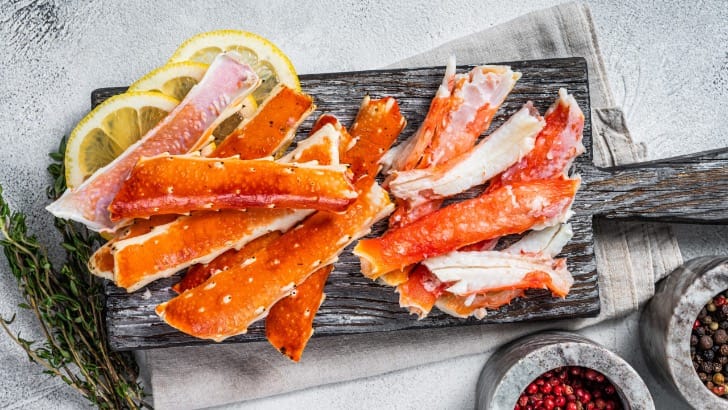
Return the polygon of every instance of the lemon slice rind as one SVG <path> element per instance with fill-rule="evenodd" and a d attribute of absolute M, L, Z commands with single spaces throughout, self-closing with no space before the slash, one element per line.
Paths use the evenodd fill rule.
<path fill-rule="evenodd" d="M 275 68 L 279 82 L 300 91 L 300 83 L 293 65 L 288 57 L 275 45 L 268 40 L 256 34 L 238 30 L 218 30 L 195 35 L 182 43 L 169 59 L 168 63 L 174 63 L 182 61 L 189 61 L 208 62 L 215 53 L 206 54 L 196 57 L 194 56 L 207 49 L 213 50 L 217 48 L 217 52 L 226 51 L 235 51 L 246 57 L 243 49 L 251 50 L 255 55 L 257 62 L 265 61 Z"/>

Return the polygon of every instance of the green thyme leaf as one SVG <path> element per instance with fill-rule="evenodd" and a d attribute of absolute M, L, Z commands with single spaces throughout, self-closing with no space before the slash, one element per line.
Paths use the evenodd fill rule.
<path fill-rule="evenodd" d="M 36 341 L 24 339 L 10 328 L 15 318 L 15 313 L 8 319 L 0 315 L 0 325 L 8 336 L 26 352 L 30 361 L 41 364 L 44 373 L 59 378 L 82 394 L 92 404 L 102 409 L 134 409 L 149 407 L 145 402 L 142 387 L 137 383 L 138 369 L 130 353 L 112 351 L 107 342 L 103 313 L 105 301 L 101 283 L 87 268 L 87 262 L 94 249 L 103 242 L 99 236 L 72 222 L 56 218 L 54 224 L 63 237 L 61 247 L 66 251 L 65 261 L 58 270 L 51 264 L 44 249 L 34 236 L 28 234 L 24 214 L 12 211 L 2 195 L 0 185 L 0 243 L 24 300 L 17 307 L 32 311 L 39 323 L 44 339 Z M 63 138 L 57 152 L 49 154 L 54 162 L 47 168 L 53 180 L 47 191 L 49 199 L 58 199 L 66 189 L 63 160 L 67 138 Z"/>

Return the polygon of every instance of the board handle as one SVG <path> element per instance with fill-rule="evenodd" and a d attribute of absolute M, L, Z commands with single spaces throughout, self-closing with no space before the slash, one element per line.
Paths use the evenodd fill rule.
<path fill-rule="evenodd" d="M 611 168 L 582 167 L 581 171 L 587 195 L 578 196 L 574 206 L 582 206 L 591 210 L 592 214 L 609 218 L 620 218 L 677 222 L 720 224 L 728 224 L 728 148 L 706 152 L 667 159 Z"/>

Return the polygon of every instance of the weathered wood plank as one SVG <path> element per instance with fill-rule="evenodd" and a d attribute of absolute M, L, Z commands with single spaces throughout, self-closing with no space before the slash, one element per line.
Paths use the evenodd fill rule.
<path fill-rule="evenodd" d="M 398 306 L 398 298 L 393 289 L 372 282 L 361 275 L 357 259 L 350 252 L 351 248 L 345 250 L 330 277 L 325 290 L 327 297 L 314 323 L 317 336 L 387 331 L 403 329 L 426 328 L 552 319 L 596 315 L 599 311 L 599 298 L 592 237 L 592 211 L 582 201 L 574 206 L 575 214 L 571 221 L 576 234 L 563 253 L 569 260 L 569 267 L 575 278 L 575 284 L 567 299 L 552 298 L 548 291 L 530 291 L 528 296 L 491 313 L 483 320 L 453 318 L 436 310 L 426 319 L 419 321 Z M 326 112 L 337 115 L 344 124 L 350 124 L 358 109 L 362 97 L 366 94 L 376 97 L 390 95 L 397 98 L 408 125 L 400 140 L 407 138 L 414 132 L 426 113 L 431 99 L 442 78 L 444 67 L 408 70 L 390 70 L 301 76 L 303 89 L 315 97 L 319 109 L 300 128 L 306 132 L 319 113 Z M 145 299 L 144 291 L 128 294 L 112 285 L 107 286 L 107 323 L 111 347 L 120 350 L 209 343 L 185 335 L 164 324 L 154 313 L 154 306 L 175 296 L 169 287 L 180 278 L 177 276 L 148 285 L 151 296 Z M 524 74 L 497 116 L 491 129 L 499 125 L 530 99 L 543 114 L 554 100 L 560 87 L 567 87 L 587 115 L 583 140 L 588 152 L 575 162 L 575 171 L 582 173 L 582 168 L 591 167 L 591 128 L 586 66 L 583 59 L 571 58 L 510 63 Z M 245 342 L 265 339 L 262 321 L 250 327 L 247 334 L 232 338 L 226 342 Z M 97 90 L 92 102 L 97 103 L 104 98 L 124 91 L 124 88 Z M 374 227 L 373 235 L 380 235 L 387 226 L 383 221 Z"/>
<path fill-rule="evenodd" d="M 728 149 L 712 152 L 674 158 L 654 162 L 635 164 L 625 167 L 606 169 L 599 169 L 592 167 L 583 167 L 580 172 L 587 183 L 578 199 L 591 209 L 591 213 L 611 218 L 622 218 L 676 222 L 707 223 L 717 224 L 728 223 Z"/>

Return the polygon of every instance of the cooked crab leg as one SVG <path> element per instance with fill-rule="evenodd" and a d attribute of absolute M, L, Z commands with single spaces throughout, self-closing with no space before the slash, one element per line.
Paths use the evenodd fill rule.
<path fill-rule="evenodd" d="M 229 250 L 205 265 L 198 265 L 191 267 L 180 282 L 172 288 L 179 293 L 197 286 L 205 281 L 215 272 L 225 270 L 235 264 L 240 264 L 251 257 L 258 251 L 267 245 L 273 239 L 281 234 L 274 232 L 254 240 L 238 250 L 233 249 Z M 323 165 L 339 164 L 339 147 L 341 131 L 332 124 L 328 124 L 319 128 L 308 138 L 300 142 L 294 150 L 278 161 L 285 162 L 306 162 L 315 161 Z"/>
<path fill-rule="evenodd" d="M 443 164 L 428 168 L 394 172 L 389 184 L 390 191 L 395 197 L 409 201 L 411 206 L 416 206 L 427 200 L 438 199 L 455 195 L 482 184 L 515 164 L 534 148 L 536 136 L 545 124 L 543 120 L 531 103 L 528 103 L 492 134 L 485 138 L 475 147 Z"/>
<path fill-rule="evenodd" d="M 290 293 L 294 289 L 320 267 L 333 263 L 344 248 L 353 241 L 366 234 L 374 223 L 388 214 L 393 207 L 385 191 L 370 179 L 366 178 L 356 182 L 360 194 L 354 203 L 343 213 L 318 212 L 304 221 L 295 229 L 288 231 L 272 244 L 257 254 L 252 262 L 242 267 L 236 266 L 214 276 L 198 287 L 187 291 L 171 300 L 156 307 L 156 311 L 170 326 L 193 336 L 217 341 L 246 332 L 249 324 L 265 316 L 273 304 Z"/>
<path fill-rule="evenodd" d="M 190 91 L 182 102 L 140 140 L 127 149 L 124 153 L 109 164 L 98 170 L 79 187 L 65 192 L 62 197 L 46 208 L 57 217 L 83 222 L 91 229 L 97 231 L 113 231 L 117 228 L 112 222 L 107 208 L 134 166 L 141 157 L 156 155 L 165 152 L 176 154 L 186 153 L 190 147 L 194 146 L 202 136 L 204 131 L 214 122 L 220 112 L 232 101 L 236 101 L 253 91 L 260 81 L 251 67 L 226 54 L 222 54 L 214 60 L 202 80 Z"/>
<path fill-rule="evenodd" d="M 389 153 L 385 163 L 391 163 L 392 171 L 405 171 L 435 167 L 444 164 L 471 149 L 479 137 L 489 126 L 496 112 L 519 78 L 521 73 L 515 73 L 507 66 L 476 66 L 469 74 L 455 75 L 454 59 L 450 59 L 444 79 L 431 104 L 430 110 L 422 125 L 409 141 Z M 442 204 L 441 199 L 419 200 L 417 205 L 398 200 L 398 207 L 390 219 L 390 227 L 404 226 L 440 208 Z"/>
<path fill-rule="evenodd" d="M 291 89 L 283 85 L 279 85 L 266 100 L 256 112 L 253 117 L 230 137 L 235 139 L 227 144 L 229 150 L 233 150 L 243 159 L 253 159 L 272 155 L 282 146 L 287 145 L 286 141 L 294 133 L 297 126 L 308 114 L 313 108 L 312 99 L 308 96 Z M 92 273 L 98 276 L 113 280 L 113 256 L 111 252 L 111 246 L 117 241 L 147 233 L 155 226 L 171 222 L 178 216 L 174 215 L 156 215 L 148 219 L 137 219 L 119 235 L 109 241 L 96 251 L 89 260 L 89 267 Z M 323 165 L 338 163 L 338 152 L 331 152 L 332 144 L 338 145 L 337 136 L 331 133 L 330 128 L 327 132 L 306 140 L 312 149 L 319 149 L 319 157 L 303 160 L 320 160 Z M 262 123 L 266 126 L 272 123 L 282 125 L 271 129 L 263 126 L 264 136 L 260 137 L 263 132 L 258 131 Z M 299 155 L 301 149 L 297 148 L 288 155 Z"/>
<path fill-rule="evenodd" d="M 574 158 L 584 152 L 582 141 L 584 122 L 584 115 L 573 96 L 562 88 L 556 101 L 547 111 L 545 117 L 546 124 L 535 140 L 535 148 L 516 164 L 512 166 L 492 181 L 488 189 L 492 190 L 506 184 L 522 181 L 545 179 L 567 174 Z"/>
<path fill-rule="evenodd" d="M 299 361 L 307 343 L 314 331 L 312 326 L 315 315 L 325 297 L 323 290 L 329 275 L 333 270 L 333 265 L 328 265 L 315 271 L 288 296 L 279 301 L 270 309 L 270 313 L 266 318 L 266 336 L 268 340 L 275 348 L 295 362 Z"/>
<path fill-rule="evenodd" d="M 446 120 L 447 115 L 451 108 L 452 102 L 452 96 L 455 80 L 456 63 L 453 55 L 448 60 L 443 80 L 431 102 L 427 115 L 418 129 L 408 140 L 389 151 L 382 161 L 386 170 L 405 170 L 417 167 L 425 151 L 432 142 L 435 134 Z"/>
<path fill-rule="evenodd" d="M 112 220 L 124 218 L 143 218 L 158 214 L 184 214 L 192 211 L 230 209 L 244 209 L 250 207 L 308 208 L 331 211 L 343 211 L 356 198 L 356 193 L 345 175 L 346 167 L 342 165 L 286 164 L 266 159 L 250 160 L 206 158 L 188 155 L 184 156 L 161 155 L 156 157 L 141 159 L 109 207 Z"/>
<path fill-rule="evenodd" d="M 523 182 L 505 186 L 475 198 L 450 205 L 401 228 L 390 229 L 382 237 L 361 240 L 353 251 L 360 258 L 364 275 L 370 278 L 375 279 L 383 274 L 423 260 L 455 250 L 466 245 L 505 235 L 523 232 L 537 225 L 552 225 L 564 217 L 570 206 L 580 182 L 579 178 L 571 179 L 562 178 L 558 179 Z"/>
<path fill-rule="evenodd" d="M 255 115 L 243 123 L 225 139 L 210 156 L 212 157 L 221 158 L 239 155 L 241 159 L 252 159 L 265 157 L 282 150 L 289 145 L 295 134 L 296 129 L 310 114 L 316 108 L 311 97 L 281 84 L 274 89 L 271 94 L 261 105 Z"/>
<path fill-rule="evenodd" d="M 132 291 L 156 279 L 169 276 L 176 272 L 196 263 L 208 263 L 229 249 L 239 249 L 259 237 L 273 231 L 286 231 L 312 213 L 312 210 L 274 209 L 257 208 L 245 211 L 229 210 L 217 212 L 200 212 L 178 218 L 172 222 L 155 228 L 146 234 L 116 242 L 111 247 L 114 260 L 113 264 L 117 285 Z M 298 146 L 290 155 L 305 160 L 316 159 L 326 163 L 338 164 L 338 132 L 328 125 Z"/>
<path fill-rule="evenodd" d="M 319 117 L 312 130 L 325 126 L 334 126 L 342 134 L 340 154 L 343 162 L 351 165 L 350 169 L 354 180 L 375 176 L 380 169 L 379 160 L 396 139 L 406 124 L 404 117 L 400 113 L 397 101 L 390 97 L 374 100 L 366 96 L 363 101 L 348 134 L 335 117 L 326 115 Z M 322 268 L 317 271 L 297 288 L 295 300 L 290 296 L 278 302 L 271 310 L 266 320 L 266 335 L 271 344 L 294 361 L 298 361 L 309 339 L 313 333 L 312 322 L 317 309 L 324 298 L 323 289 L 328 273 Z"/>
<path fill-rule="evenodd" d="M 380 161 L 406 125 L 406 120 L 400 113 L 397 101 L 392 96 L 372 101 L 367 95 L 363 100 L 356 118 L 348 131 L 352 138 L 347 145 L 342 144 L 342 162 L 350 165 L 354 180 L 367 176 L 373 177 L 377 175 L 380 169 Z"/>
<path fill-rule="evenodd" d="M 400 296 L 400 305 L 423 319 L 434 305 L 453 316 L 464 317 L 475 315 L 482 318 L 485 313 L 485 308 L 495 309 L 510 302 L 513 298 L 520 297 L 524 290 L 520 287 L 498 290 L 483 290 L 466 295 L 457 295 L 447 291 L 448 285 L 441 282 L 439 277 L 435 275 L 426 267 L 428 259 L 415 269 L 418 273 L 413 272 L 407 280 L 396 289 Z M 536 231 L 532 231 L 521 239 L 501 252 L 508 255 L 528 255 L 542 260 L 554 258 L 573 235 L 570 224 L 563 224 Z M 499 253 L 488 249 L 481 251 L 460 251 L 447 254 L 474 255 L 484 252 Z M 494 262 L 489 268 L 503 267 Z M 466 269 L 470 267 L 462 264 L 459 268 Z M 536 288 L 544 283 L 536 283 Z M 551 261 L 549 267 L 556 263 Z M 490 261 L 497 262 L 497 258 Z"/>
<path fill-rule="evenodd" d="M 417 166 L 419 168 L 428 167 L 445 162 L 469 150 L 474 145 L 478 138 L 489 126 L 498 109 L 522 74 L 514 72 L 508 66 L 479 66 L 474 68 L 467 74 L 455 76 L 453 91 L 450 97 L 449 111 L 445 118 L 445 123 L 440 126 L 439 132 L 435 132 L 432 141 L 428 146 Z"/>
<path fill-rule="evenodd" d="M 116 236 L 100 247 L 89 259 L 88 266 L 91 273 L 97 276 L 114 281 L 114 257 L 112 251 L 112 246 L 116 243 L 122 240 L 136 237 L 151 232 L 157 226 L 166 224 L 173 221 L 178 217 L 175 215 L 161 215 L 154 216 L 149 219 L 138 220 L 134 223 L 117 232 Z"/>
<path fill-rule="evenodd" d="M 446 292 L 437 298 L 435 305 L 438 309 L 448 314 L 456 317 L 465 318 L 472 316 L 481 319 L 485 317 L 487 313 L 487 309 L 496 309 L 508 304 L 514 299 L 525 295 L 525 291 L 522 289 L 507 290 L 497 291 L 480 294 L 473 294 L 466 296 L 461 296 Z"/>
<path fill-rule="evenodd" d="M 273 231 L 285 231 L 293 227 L 310 212 L 306 210 L 253 208 L 244 211 L 232 210 L 200 213 L 186 217 L 181 217 L 169 224 L 158 226 L 148 234 L 118 242 L 112 246 L 116 284 L 130 292 L 134 291 L 155 280 L 170 276 L 182 269 L 197 263 L 207 263 L 228 249 L 241 247 L 252 240 Z"/>
<path fill-rule="evenodd" d="M 445 290 L 456 295 L 466 296 L 471 294 L 516 289 L 529 289 L 548 288 L 555 296 L 566 297 L 574 281 L 566 267 L 566 258 L 553 259 L 546 255 L 532 254 L 525 254 L 519 255 L 506 252 L 493 251 L 473 252 L 455 252 L 450 253 L 425 260 L 423 264 L 442 282 L 452 283 Z"/>

